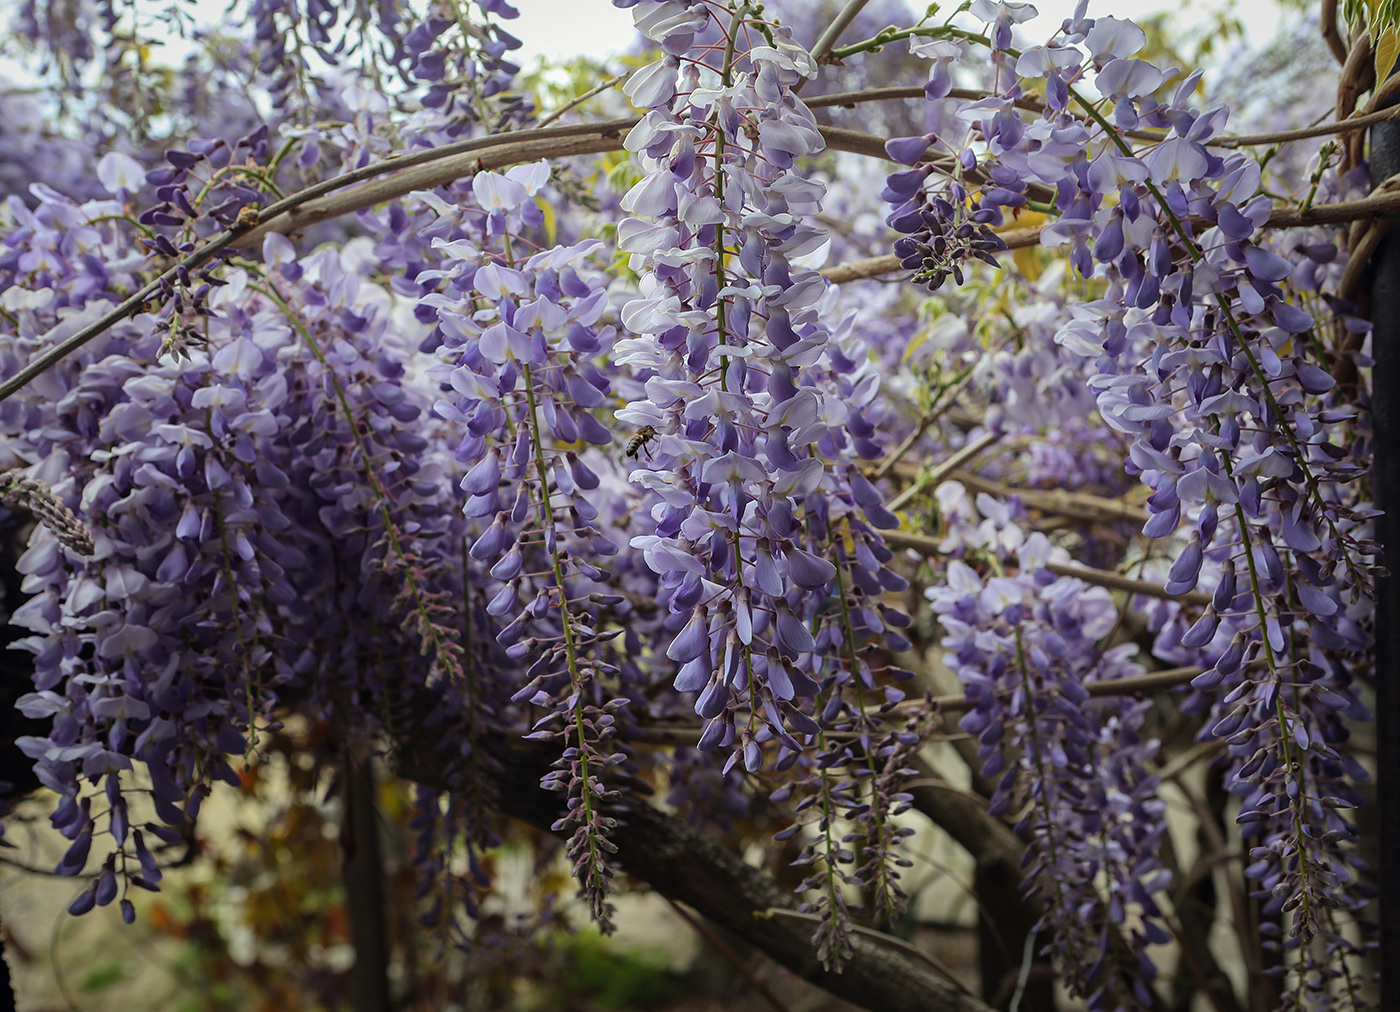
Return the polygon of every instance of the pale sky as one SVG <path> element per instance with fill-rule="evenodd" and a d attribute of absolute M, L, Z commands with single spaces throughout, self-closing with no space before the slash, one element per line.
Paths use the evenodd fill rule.
<path fill-rule="evenodd" d="M 525 44 L 520 54 L 527 63 L 538 56 L 556 60 L 582 54 L 600 58 L 627 46 L 633 36 L 631 11 L 615 8 L 609 0 L 515 0 L 522 16 L 503 25 Z M 1108 14 L 1137 17 L 1168 9 L 1175 13 L 1179 24 L 1186 28 L 1201 23 L 1210 9 L 1221 5 L 1215 0 L 1188 0 L 1184 3 L 1142 0 L 1132 3 L 1110 0 L 1090 0 L 1089 16 Z M 1236 10 L 1248 29 L 1251 43 L 1266 43 L 1282 22 L 1278 7 L 1270 0 L 1240 0 Z M 1028 39 L 1035 39 L 1038 33 L 1048 34 L 1043 26 L 1056 26 L 1072 13 L 1077 0 L 1033 0 L 1041 17 L 1022 26 Z M 922 9 L 922 0 L 911 0 L 910 9 Z"/>
<path fill-rule="evenodd" d="M 610 0 L 516 0 L 522 16 L 502 23 L 506 29 L 521 39 L 524 47 L 515 54 L 523 66 L 530 67 L 537 57 L 552 61 L 584 55 L 600 59 L 626 48 L 634 38 L 631 11 L 614 7 Z M 1188 28 L 1205 22 L 1208 10 L 1221 6 L 1221 0 L 1132 0 L 1091 0 L 1088 13 L 1142 16 L 1170 9 L 1178 26 Z M 1238 0 L 1236 11 L 1246 24 L 1250 42 L 1256 46 L 1267 42 L 1280 27 L 1296 18 L 1297 14 L 1282 15 L 1273 0 Z M 1020 26 L 1029 40 L 1045 36 L 1072 12 L 1077 0 L 1032 0 L 1040 12 L 1039 18 Z M 218 23 L 224 17 L 227 0 L 193 0 L 188 11 L 198 24 Z M 28 84 L 30 75 L 12 60 L 0 56 L 0 79 L 16 85 Z M 185 44 L 173 39 L 166 57 L 172 64 L 179 64 Z M 9 15 L 4 9 L 8 0 L 0 0 L 0 21 Z M 920 9 L 926 0 L 910 0 L 910 9 Z M 860 41 L 851 36 L 843 42 Z"/>

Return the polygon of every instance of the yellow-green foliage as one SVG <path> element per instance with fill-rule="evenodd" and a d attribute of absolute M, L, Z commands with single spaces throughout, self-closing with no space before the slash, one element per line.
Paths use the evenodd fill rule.
<path fill-rule="evenodd" d="M 1342 9 L 1343 15 L 1347 22 L 1355 26 L 1364 26 L 1374 42 L 1374 60 L 1376 81 L 1384 80 L 1395 66 L 1397 56 L 1400 52 L 1400 0 L 1345 0 Z"/>

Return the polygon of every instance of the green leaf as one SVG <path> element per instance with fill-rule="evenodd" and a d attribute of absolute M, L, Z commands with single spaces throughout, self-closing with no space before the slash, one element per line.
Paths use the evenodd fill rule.
<path fill-rule="evenodd" d="M 1379 36 L 1374 53 L 1376 82 L 1383 82 L 1396 63 L 1397 56 L 1400 52 L 1400 30 L 1393 25 L 1383 30 Z"/>
<path fill-rule="evenodd" d="M 126 975 L 123 965 L 119 962 L 108 962 L 93 968 L 83 977 L 79 984 L 80 989 L 86 992 L 95 992 L 109 988 L 122 980 Z"/>

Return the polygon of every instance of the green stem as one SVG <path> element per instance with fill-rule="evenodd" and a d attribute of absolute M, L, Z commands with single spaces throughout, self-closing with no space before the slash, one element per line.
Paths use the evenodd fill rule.
<path fill-rule="evenodd" d="M 838 545 L 837 554 L 836 577 L 843 636 L 845 640 L 849 665 L 863 727 L 869 727 L 864 695 L 860 683 L 853 628 L 843 578 L 844 553 Z M 870 774 L 870 814 L 874 821 L 876 847 L 883 849 L 885 842 L 885 820 L 878 800 L 876 783 L 878 775 L 870 748 L 863 748 L 866 764 Z M 889 876 L 889 866 L 885 861 L 877 859 L 878 879 L 876 898 L 877 910 L 883 909 L 889 922 L 897 915 L 896 890 Z"/>
<path fill-rule="evenodd" d="M 269 162 L 267 168 L 269 177 L 274 173 L 281 163 L 290 152 L 295 144 L 301 138 L 295 137 L 288 137 L 283 143 L 277 152 Z"/>
<path fill-rule="evenodd" d="M 556 532 L 551 553 L 551 565 L 559 597 L 560 619 L 564 637 L 567 663 L 573 695 L 577 701 L 572 714 L 577 741 L 579 767 L 583 783 L 579 798 L 583 809 L 583 825 L 588 826 L 587 841 L 589 860 L 589 876 L 596 884 L 603 885 L 600 871 L 604 862 L 599 850 L 597 835 L 594 829 L 594 803 L 590 772 L 589 751 L 585 744 L 585 727 L 583 719 L 583 677 L 578 666 L 576 641 L 568 606 L 566 584 L 544 460 L 544 451 L 540 437 L 538 405 L 533 386 L 531 365 L 523 363 L 523 375 L 530 417 L 530 434 L 537 477 L 540 484 L 540 497 L 547 527 Z M 595 916 L 603 919 L 603 910 L 595 908 Z"/>
<path fill-rule="evenodd" d="M 93 216 L 88 219 L 88 224 L 95 224 L 106 221 L 115 221 L 130 225 L 149 237 L 153 237 L 155 233 L 153 228 L 142 224 L 132 217 L 125 214 L 103 214 Z"/>
<path fill-rule="evenodd" d="M 1292 818 L 1296 855 L 1301 873 L 1307 877 L 1307 836 L 1303 822 L 1303 807 L 1306 797 L 1306 783 L 1301 764 L 1294 759 L 1292 737 L 1283 705 L 1282 678 L 1267 630 L 1267 611 L 1264 606 L 1262 590 L 1252 550 L 1252 542 L 1242 506 L 1235 504 L 1234 510 L 1248 569 L 1256 617 L 1259 623 L 1260 639 L 1265 653 L 1267 669 L 1278 687 L 1275 697 L 1275 716 L 1279 723 L 1279 737 L 1282 745 L 1287 772 L 1294 778 L 1298 788 L 1298 797 L 1289 801 Z M 1310 889 L 1305 888 L 1295 918 L 1297 923 L 1307 925 L 1310 914 Z M 1231 469 L 1227 459 L 1225 466 L 1228 474 Z"/>
<path fill-rule="evenodd" d="M 285 199 L 285 194 L 272 180 L 269 173 L 261 168 L 245 165 L 229 165 L 214 171 L 192 201 L 194 206 L 198 207 L 218 183 L 226 177 L 240 175 L 248 177 L 271 190 L 279 200 Z"/>
<path fill-rule="evenodd" d="M 838 877 L 839 843 L 832 838 L 835 815 L 835 808 L 831 795 L 829 771 L 824 768 L 819 768 L 823 839 L 826 858 L 826 889 L 828 906 L 831 913 L 831 924 L 835 930 L 838 924 L 837 911 L 841 909 L 841 901 L 838 895 Z M 831 959 L 824 959 L 824 966 L 829 969 L 840 965 L 841 957 L 839 943 L 833 950 Z M 819 731 L 817 737 L 819 754 L 828 750 L 824 732 Z"/>
<path fill-rule="evenodd" d="M 1331 157 L 1337 146 L 1335 141 L 1330 141 L 1320 146 L 1318 165 L 1311 177 L 1309 189 L 1299 208 L 1299 212 L 1305 214 L 1311 208 L 1322 178 L 1331 161 Z"/>
<path fill-rule="evenodd" d="M 717 339 L 720 346 L 727 345 L 726 312 L 724 298 L 718 294 L 725 286 L 725 270 L 724 223 L 722 218 L 715 226 L 714 250 L 715 254 L 715 278 L 717 287 L 716 306 Z M 732 85 L 732 69 L 738 33 L 746 16 L 751 13 L 751 4 L 745 3 L 735 10 L 730 22 L 721 71 L 723 85 L 727 88 Z M 723 128 L 716 109 L 715 121 L 714 190 L 723 216 L 724 190 L 723 168 L 726 144 Z M 728 357 L 720 355 L 720 378 L 722 390 L 727 391 Z"/>
<path fill-rule="evenodd" d="M 1049 858 L 1049 866 L 1053 870 L 1059 868 L 1054 831 L 1055 824 L 1052 815 L 1046 790 L 1047 779 L 1041 753 L 1037 716 L 1033 705 L 1034 691 L 1027 665 L 1022 637 L 1018 628 L 1015 635 L 1017 666 L 1020 673 L 1025 699 L 1028 729 L 1031 743 L 1032 761 L 1039 779 L 1039 801 L 1044 822 L 1046 844 Z M 1063 883 L 1059 875 L 1052 871 L 1052 876 L 1058 899 L 1057 910 L 1070 910 L 1066 900 Z"/>
<path fill-rule="evenodd" d="M 229 589 L 229 596 L 235 634 L 239 645 L 240 659 L 244 675 L 246 705 L 248 715 L 249 737 L 244 759 L 245 767 L 257 743 L 253 688 L 253 677 L 249 660 L 249 647 L 244 638 L 237 589 L 237 584 L 231 561 L 231 554 L 225 517 L 222 507 L 222 491 L 215 491 L 215 514 L 219 532 L 224 573 Z M 209 423 L 209 412 L 206 410 L 206 428 Z"/>
<path fill-rule="evenodd" d="M 912 37 L 945 38 L 967 33 L 945 26 L 917 27 L 906 29 L 887 29 L 869 39 L 842 47 L 832 49 L 828 57 L 829 61 L 843 61 L 852 56 L 862 53 L 879 51 L 891 43 Z"/>

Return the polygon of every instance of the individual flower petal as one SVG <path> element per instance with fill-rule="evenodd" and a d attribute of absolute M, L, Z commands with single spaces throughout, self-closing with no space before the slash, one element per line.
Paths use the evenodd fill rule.
<path fill-rule="evenodd" d="M 682 663 L 694 660 L 708 654 L 709 637 L 706 616 L 703 609 L 697 609 L 680 633 L 673 639 L 666 652 L 670 659 Z"/>
<path fill-rule="evenodd" d="M 830 586 L 836 575 L 836 567 L 828 561 L 805 551 L 795 548 L 785 548 L 784 553 L 788 561 L 788 571 L 791 578 L 797 585 L 812 589 L 824 589 Z"/>

